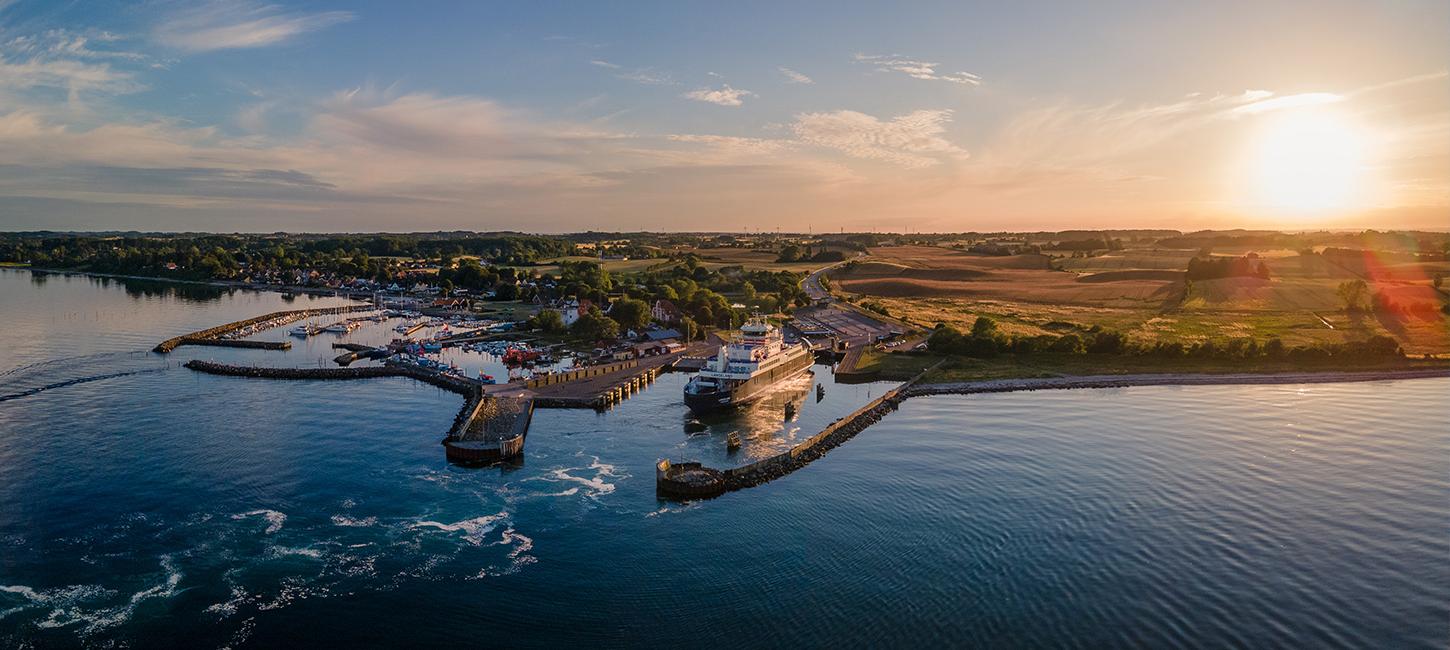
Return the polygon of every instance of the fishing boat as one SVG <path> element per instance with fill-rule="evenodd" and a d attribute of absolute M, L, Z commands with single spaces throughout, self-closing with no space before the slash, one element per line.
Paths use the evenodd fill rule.
<path fill-rule="evenodd" d="M 779 330 L 761 317 L 749 320 L 741 329 L 740 337 L 720 347 L 716 355 L 709 358 L 702 369 L 684 387 L 684 403 L 695 413 L 704 413 L 733 408 L 757 399 L 767 393 L 770 388 L 803 372 L 811 366 L 813 359 L 809 347 L 802 343 L 786 345 Z"/>

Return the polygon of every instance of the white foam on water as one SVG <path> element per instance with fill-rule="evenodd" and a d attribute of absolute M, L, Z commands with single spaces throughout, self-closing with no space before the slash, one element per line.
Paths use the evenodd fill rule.
<path fill-rule="evenodd" d="M 677 513 L 693 509 L 703 503 L 699 501 L 693 501 L 684 504 L 674 505 L 665 505 L 656 510 L 646 513 L 644 517 L 653 518 L 668 514 Z"/>
<path fill-rule="evenodd" d="M 159 562 L 167 575 L 162 582 L 132 594 L 124 605 L 87 611 L 68 601 L 54 608 L 46 618 L 38 623 L 38 627 L 43 629 L 64 627 L 76 624 L 82 624 L 81 637 L 88 637 L 98 632 L 124 623 L 130 619 L 139 605 L 148 600 L 155 598 L 168 598 L 178 593 L 178 587 L 184 575 L 179 569 L 171 555 L 162 555 Z M 113 590 L 104 590 L 107 594 L 115 595 Z"/>
<path fill-rule="evenodd" d="M 497 522 L 508 517 L 508 511 L 502 511 L 494 515 L 486 515 L 451 523 L 444 523 L 433 521 L 420 521 L 412 523 L 409 527 L 410 529 L 431 528 L 446 532 L 462 532 L 464 540 L 475 546 L 481 545 L 484 537 L 497 526 Z"/>
<path fill-rule="evenodd" d="M 243 513 L 231 515 L 231 519 L 238 520 L 256 516 L 261 516 L 268 522 L 268 526 L 265 530 L 265 534 L 272 534 L 281 530 L 287 518 L 285 514 L 275 510 L 265 509 L 259 509 Z"/>
<path fill-rule="evenodd" d="M 341 514 L 336 514 L 331 516 L 331 521 L 335 526 L 348 527 L 368 527 L 376 525 L 378 521 L 376 517 L 371 516 L 360 518 L 355 518 Z"/>
<path fill-rule="evenodd" d="M 274 557 L 293 556 L 299 556 L 317 559 L 321 559 L 324 555 L 324 551 L 308 547 L 295 547 L 271 546 L 268 550 L 270 556 Z"/>

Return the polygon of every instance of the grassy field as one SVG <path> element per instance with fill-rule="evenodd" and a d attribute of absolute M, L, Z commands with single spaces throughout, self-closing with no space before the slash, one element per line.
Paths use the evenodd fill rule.
<path fill-rule="evenodd" d="M 1450 322 L 1439 312 L 1427 315 L 1346 314 L 1336 288 L 1344 281 L 1366 277 L 1370 293 L 1382 292 L 1404 303 L 1446 304 L 1446 295 L 1430 286 L 1435 273 L 1450 273 L 1450 263 L 1422 263 L 1372 257 L 1348 265 L 1316 255 L 1304 257 L 1287 250 L 1263 256 L 1271 271 L 1270 279 L 1230 278 L 1184 283 L 1179 272 L 1186 267 L 1191 251 L 1127 250 L 1090 258 L 1049 258 L 1033 255 L 985 257 L 937 247 L 906 246 L 873 248 L 871 258 L 835 275 L 834 286 L 858 299 L 879 302 L 895 316 L 925 328 L 944 323 L 966 331 L 979 315 L 993 318 L 1006 333 L 1017 335 L 1056 334 L 1098 326 L 1123 332 L 1138 342 L 1224 340 L 1243 337 L 1280 338 L 1289 346 L 1354 341 L 1378 334 L 1395 337 L 1409 354 L 1450 354 Z"/>

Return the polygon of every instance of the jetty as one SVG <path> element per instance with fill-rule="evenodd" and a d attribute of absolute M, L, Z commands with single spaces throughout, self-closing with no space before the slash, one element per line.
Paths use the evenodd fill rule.
<path fill-rule="evenodd" d="M 534 407 L 534 401 L 526 398 L 497 397 L 480 394 L 477 399 L 470 400 L 443 442 L 446 457 L 449 461 L 461 464 L 491 464 L 521 457 Z"/>
<path fill-rule="evenodd" d="M 291 341 L 253 341 L 233 337 L 244 331 L 248 334 L 284 325 L 302 319 L 323 315 L 340 314 L 376 310 L 373 305 L 352 305 L 348 306 L 274 312 L 174 337 L 163 341 L 153 348 L 154 353 L 168 353 L 183 345 L 200 345 L 262 349 L 290 349 Z"/>
<path fill-rule="evenodd" d="M 714 469 L 695 461 L 676 462 L 661 458 L 656 465 L 656 496 L 673 499 L 711 498 L 732 491 L 753 487 L 785 476 L 808 465 L 899 407 L 900 403 L 910 396 L 910 388 L 925 375 L 924 371 L 905 383 L 888 391 L 850 414 L 831 423 L 819 433 L 781 453 L 746 465 L 725 469 Z"/>

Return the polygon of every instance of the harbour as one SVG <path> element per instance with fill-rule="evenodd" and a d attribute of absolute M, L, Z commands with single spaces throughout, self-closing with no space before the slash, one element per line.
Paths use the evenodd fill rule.
<path fill-rule="evenodd" d="M 1283 641 L 1353 625 L 1356 631 L 1324 645 L 1430 646 L 1439 633 L 1413 611 L 1433 612 L 1446 601 L 1442 580 L 1411 577 L 1450 575 L 1432 522 L 1444 521 L 1444 435 L 1426 420 L 1388 417 L 1391 403 L 1440 404 L 1444 379 L 1317 384 L 1123 387 L 912 397 L 821 460 L 723 499 L 658 500 L 655 467 L 663 457 L 725 472 L 784 454 L 892 390 L 896 382 L 838 383 L 825 363 L 741 412 L 694 418 L 680 403 L 688 372 L 664 372 L 612 408 L 535 408 L 522 458 L 478 467 L 450 462 L 439 444 L 462 414 L 463 394 L 422 380 L 392 376 L 290 381 L 217 376 L 177 366 L 178 360 L 350 372 L 386 365 L 367 358 L 339 368 L 333 343 L 385 346 L 392 323 L 294 341 L 287 351 L 180 346 L 167 356 L 149 352 L 161 332 L 192 332 L 290 308 L 269 294 L 134 297 L 93 278 L 52 279 L 36 290 L 24 272 L 0 272 L 0 287 L 25 315 L 15 331 L 31 341 L 41 332 L 64 353 L 21 347 L 4 350 L 4 391 L 28 395 L 0 403 L 0 450 L 17 469 L 0 476 L 0 535 L 10 562 L 0 583 L 1 624 L 59 644 L 139 641 L 178 627 L 205 646 L 403 641 L 373 621 L 410 626 L 410 643 L 445 642 L 453 635 L 429 624 L 441 613 L 500 638 L 545 602 L 560 613 L 542 645 L 623 640 L 603 622 L 632 617 L 642 604 L 691 612 L 661 620 L 642 638 L 663 643 L 685 634 L 721 637 L 747 620 L 765 625 L 771 645 L 834 639 L 864 619 L 888 641 L 931 645 L 953 639 L 1031 645 L 1069 637 L 1113 645 L 1181 643 L 1188 639 Z M 1239 595 L 1222 615 L 1187 617 L 1167 602 L 1133 600 L 1140 588 L 1101 582 L 1104 570 L 1130 575 L 1141 588 L 1171 589 L 1188 581 Z M 891 595 L 925 590 L 925 573 L 974 586 L 903 605 Z M 829 613 L 792 607 L 802 597 L 877 603 L 872 609 Z M 1371 493 L 1384 523 L 1367 539 L 1344 523 L 1362 516 Z M 708 537 L 729 553 L 704 559 L 680 540 Z M 476 376 L 479 355 L 446 348 L 439 355 Z M 1294 578 L 1270 591 L 1254 578 L 1269 566 Z M 999 605 L 1013 593 L 1037 594 L 1029 610 Z M 1195 612 L 1226 606 L 1204 594 L 1188 593 Z M 429 596 L 444 585 L 457 601 L 491 605 L 446 605 Z M 1186 523 L 1205 511 L 1216 515 L 1201 535 Z M 1399 607 L 1380 597 L 1385 582 L 1414 587 L 1397 589 Z M 1354 433 L 1370 422 L 1392 422 L 1370 438 Z M 1255 534 L 1231 543 L 1223 533 L 1246 526 Z M 1353 474 L 1320 475 L 1343 461 L 1354 464 Z M 138 304 L 146 305 L 145 322 L 126 320 Z M 257 336 L 283 341 L 286 327 Z M 124 554 L 95 554 L 101 543 Z"/>

